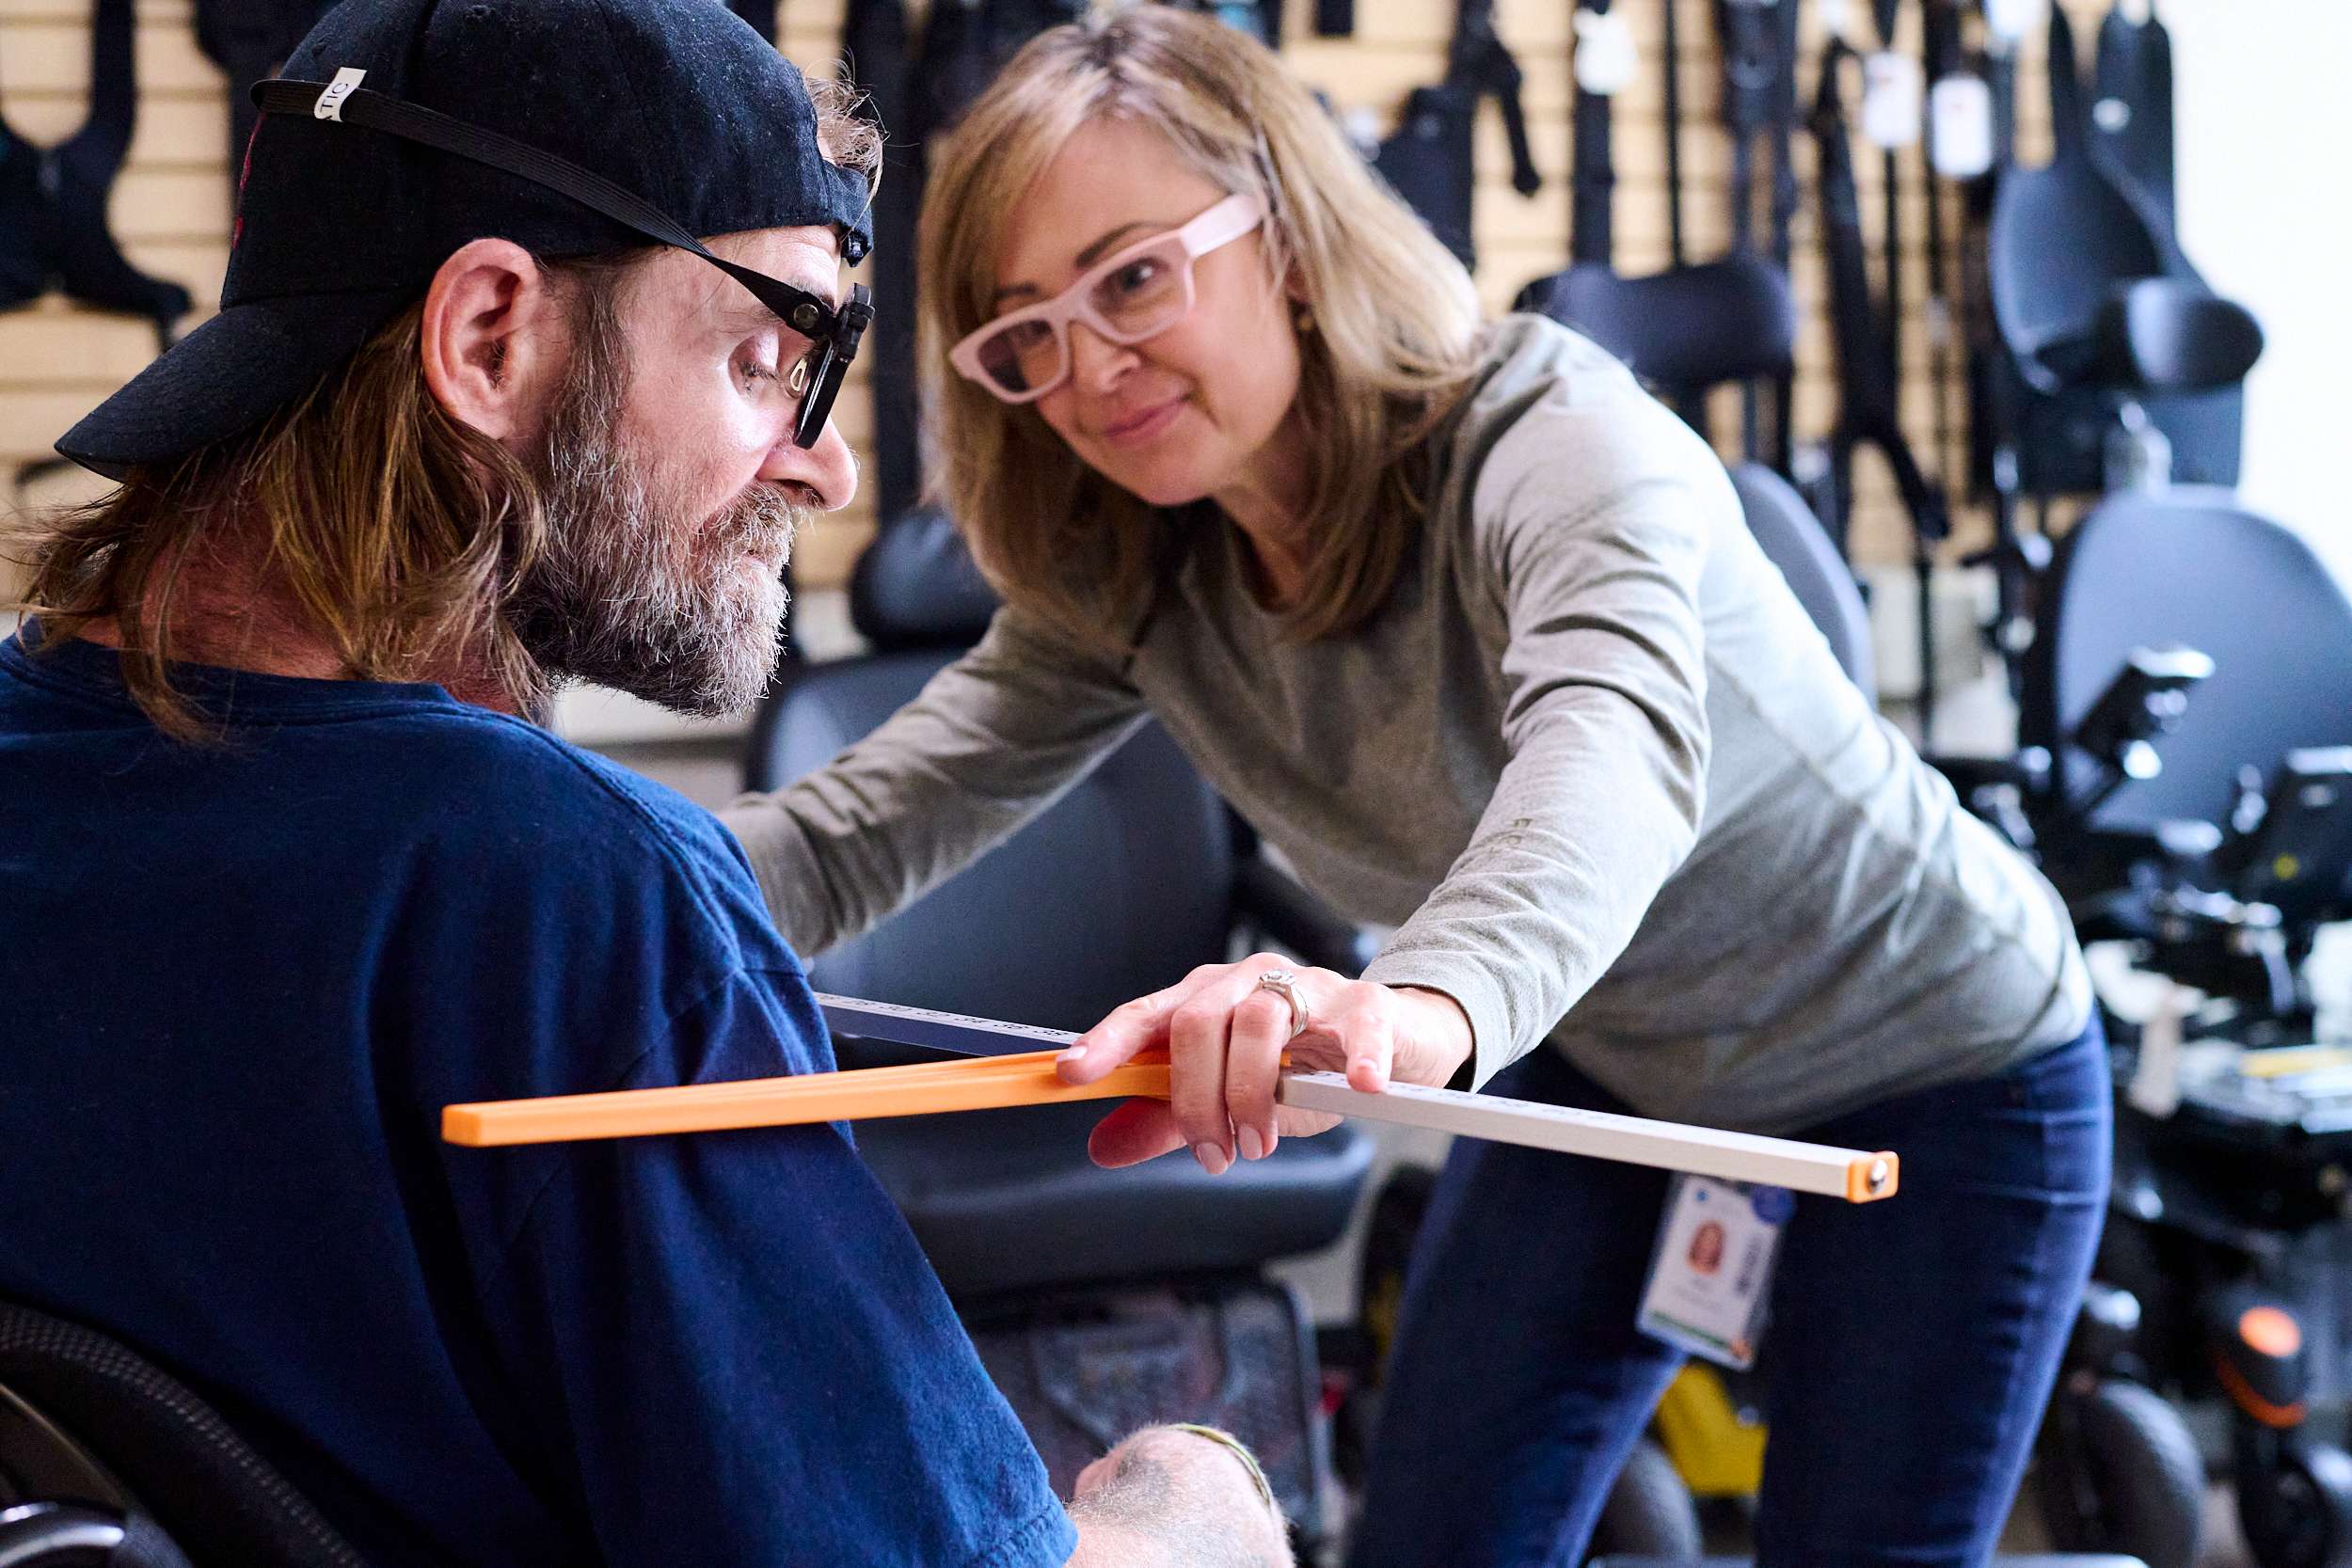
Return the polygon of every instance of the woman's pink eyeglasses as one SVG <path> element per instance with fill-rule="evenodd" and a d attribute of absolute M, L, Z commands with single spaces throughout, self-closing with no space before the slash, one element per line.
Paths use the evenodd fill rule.
<path fill-rule="evenodd" d="M 1177 229 L 1140 242 L 1104 261 L 1053 298 L 1002 314 L 952 347 L 948 358 L 957 371 L 1010 404 L 1033 401 L 1058 387 L 1070 372 L 1069 324 L 1081 321 L 1109 341 L 1131 345 L 1169 328 L 1193 308 L 1193 261 L 1253 230 L 1263 220 L 1263 206 L 1257 196 L 1244 193 L 1228 197 Z"/>

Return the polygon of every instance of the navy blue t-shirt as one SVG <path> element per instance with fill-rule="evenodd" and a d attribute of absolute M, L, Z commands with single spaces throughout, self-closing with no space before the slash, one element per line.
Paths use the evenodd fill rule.
<path fill-rule="evenodd" d="M 832 1050 L 801 967 L 769 922 L 739 847 L 707 812 L 524 723 L 456 702 L 437 686 L 312 681 L 187 668 L 182 683 L 232 723 L 225 747 L 167 743 L 124 696 L 115 655 L 81 641 L 32 652 L 20 636 L 0 649 L 0 1293 L 116 1334 L 206 1395 L 377 1563 L 1061 1565 L 1076 1543 L 1034 1451 L 979 1363 L 906 1227 L 838 1125 L 485 1150 L 443 1145 L 437 1120 L 447 1103 L 827 1069 Z"/>

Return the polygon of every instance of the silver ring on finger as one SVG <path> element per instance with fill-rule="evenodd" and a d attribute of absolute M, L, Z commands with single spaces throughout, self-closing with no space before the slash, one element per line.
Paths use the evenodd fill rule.
<path fill-rule="evenodd" d="M 1294 1039 L 1308 1028 L 1311 1016 L 1309 1008 L 1298 990 L 1298 976 L 1292 971 L 1278 968 L 1263 972 L 1257 978 L 1256 989 L 1275 993 L 1287 1003 L 1291 1013 L 1291 1025 L 1287 1038 Z"/>

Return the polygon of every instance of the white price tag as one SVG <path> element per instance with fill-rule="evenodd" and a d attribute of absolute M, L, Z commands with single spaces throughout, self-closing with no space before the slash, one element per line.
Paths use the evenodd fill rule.
<path fill-rule="evenodd" d="M 1910 55 L 1880 51 L 1864 57 L 1865 88 L 1861 103 L 1860 119 L 1865 139 L 1883 150 L 1898 150 L 1915 145 L 1921 137 L 1923 126 L 1923 71 L 1918 61 Z"/>
<path fill-rule="evenodd" d="M 1602 97 L 1615 96 L 1634 79 L 1639 64 L 1631 29 L 1622 14 L 1597 12 L 1579 7 L 1574 15 L 1576 40 L 1573 61 L 1576 82 L 1584 92 Z"/>
<path fill-rule="evenodd" d="M 1945 76 L 1934 83 L 1930 91 L 1931 152 L 1936 173 L 1951 180 L 1972 180 L 1990 170 L 1994 160 L 1994 119 L 1992 95 L 1988 84 L 1978 75 L 1963 73 Z"/>
<path fill-rule="evenodd" d="M 1782 1229 L 1795 1207 L 1788 1190 L 1684 1175 L 1672 1186 L 1657 1249 L 1637 1322 L 1644 1332 L 1697 1355 L 1733 1368 L 1752 1364 L 1768 1306 L 1771 1273 Z"/>

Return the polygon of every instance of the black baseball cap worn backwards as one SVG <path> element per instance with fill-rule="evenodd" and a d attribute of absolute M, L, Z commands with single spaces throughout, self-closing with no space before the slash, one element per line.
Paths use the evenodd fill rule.
<path fill-rule="evenodd" d="M 845 261 L 859 261 L 872 245 L 867 181 L 822 156 L 814 110 L 799 71 L 717 0 L 344 0 L 321 20 L 273 80 L 253 89 L 262 114 L 247 150 L 221 310 L 79 422 L 56 446 L 67 458 L 114 479 L 250 429 L 349 357 L 375 329 L 416 300 L 447 256 L 477 237 L 506 238 L 548 260 L 606 253 L 656 242 L 694 253 L 721 268 L 818 348 L 807 375 L 795 440 L 814 445 L 872 311 L 867 289 L 856 285 L 840 305 L 712 255 L 696 237 L 807 225 L 837 228 Z"/>

